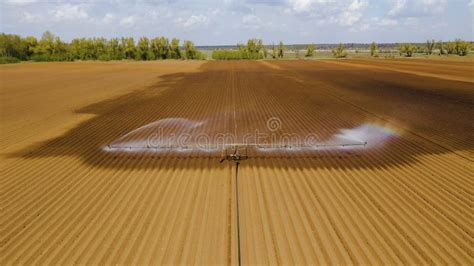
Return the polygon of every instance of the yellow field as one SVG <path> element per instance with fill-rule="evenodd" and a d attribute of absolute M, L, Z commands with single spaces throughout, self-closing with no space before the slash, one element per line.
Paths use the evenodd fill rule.
<path fill-rule="evenodd" d="M 271 61 L 191 62 L 187 61 L 135 62 L 30 63 L 1 66 L 0 245 L 0 264 L 239 264 L 474 264 L 473 194 L 474 126 L 470 118 L 474 116 L 474 63 L 469 61 L 405 60 L 320 60 L 316 61 Z M 235 165 L 227 162 L 219 163 L 219 153 L 157 153 L 151 150 L 139 152 L 111 152 L 104 148 L 136 131 L 126 143 L 146 138 L 152 132 L 147 127 L 158 121 L 169 121 L 168 132 L 182 132 L 189 129 L 188 121 L 193 121 L 192 134 L 235 133 L 237 139 L 256 130 L 281 136 L 291 133 L 301 136 L 313 133 L 326 140 L 338 135 L 365 133 L 366 148 L 308 151 L 249 151 L 249 159 L 241 162 L 237 179 Z M 267 121 L 273 117 L 282 122 L 276 130 L 269 133 Z"/>

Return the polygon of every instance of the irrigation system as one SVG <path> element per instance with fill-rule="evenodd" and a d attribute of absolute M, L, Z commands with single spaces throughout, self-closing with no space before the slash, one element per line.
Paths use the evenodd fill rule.
<path fill-rule="evenodd" d="M 204 154 L 219 152 L 220 163 L 228 162 L 234 164 L 235 168 L 230 172 L 235 173 L 235 186 L 234 190 L 235 194 L 236 221 L 237 239 L 237 246 L 238 266 L 242 265 L 241 246 L 240 210 L 239 189 L 239 167 L 242 161 L 248 160 L 252 158 L 249 154 L 249 149 L 257 151 L 258 157 L 264 157 L 269 156 L 269 152 L 284 152 L 297 153 L 303 151 L 315 151 L 325 149 L 332 149 L 352 147 L 365 147 L 368 142 L 355 142 L 353 143 L 322 143 L 311 145 L 287 145 L 241 144 L 215 145 L 203 147 L 196 145 L 178 146 L 180 145 L 152 146 L 137 146 L 114 144 L 107 145 L 104 151 L 122 153 L 133 152 L 149 152 L 168 153 L 173 152 L 177 153 L 181 156 L 187 157 L 187 155 L 193 152 L 201 152 Z"/>
<path fill-rule="evenodd" d="M 146 133 L 150 133 L 153 127 L 157 127 L 175 123 L 188 125 L 187 129 L 193 129 L 202 125 L 202 122 L 196 122 L 181 118 L 167 118 L 144 126 L 131 132 L 120 139 L 104 147 L 104 151 L 114 153 L 124 154 L 131 153 L 157 153 L 166 156 L 172 156 L 174 154 L 180 157 L 215 157 L 220 158 L 220 163 L 228 162 L 236 166 L 231 169 L 231 178 L 235 171 L 235 186 L 234 190 L 235 194 L 237 245 L 238 265 L 242 265 L 241 246 L 240 210 L 239 189 L 239 166 L 243 161 L 259 157 L 273 157 L 280 154 L 284 157 L 294 157 L 303 154 L 315 152 L 319 150 L 344 148 L 353 147 L 365 147 L 368 142 L 356 141 L 350 141 L 347 143 L 314 143 L 308 145 L 281 143 L 268 144 L 252 143 L 240 143 L 216 144 L 198 145 L 198 143 L 193 143 L 184 145 L 174 142 L 168 143 L 165 145 L 158 144 L 153 146 L 143 138 L 133 139 L 133 133 L 142 136 Z M 237 129 L 236 93 L 234 83 L 234 72 L 232 68 L 231 80 L 230 97 L 232 100 L 231 110 L 225 110 L 224 128 L 228 131 L 233 131 L 234 136 L 238 136 Z M 228 127 L 226 122 L 229 115 L 233 122 L 233 126 Z M 269 129 L 274 133 L 278 128 L 272 128 L 270 124 Z"/>

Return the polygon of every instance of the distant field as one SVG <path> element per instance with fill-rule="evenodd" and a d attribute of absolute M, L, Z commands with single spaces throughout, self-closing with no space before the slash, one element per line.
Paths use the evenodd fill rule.
<path fill-rule="evenodd" d="M 399 54 L 399 51 L 394 48 L 392 49 L 387 49 L 379 52 L 377 59 L 390 59 L 397 58 L 410 60 L 413 59 L 419 59 L 419 58 L 440 60 L 449 61 L 467 61 L 474 62 L 474 53 L 471 53 L 466 56 L 448 55 L 450 56 L 439 56 L 438 54 L 428 55 L 424 53 L 415 53 L 412 58 L 407 58 Z M 298 50 L 290 49 L 285 51 L 283 59 L 297 60 L 298 59 L 304 60 L 321 59 L 335 59 L 331 50 L 325 49 L 320 49 L 315 51 L 314 56 L 310 57 L 305 57 L 306 51 L 305 49 Z M 366 49 L 347 49 L 349 59 L 360 58 L 371 59 L 375 59 L 370 55 L 370 50 Z M 212 49 L 201 49 L 201 50 L 208 60 L 212 58 Z M 268 55 L 267 59 L 271 61 L 271 50 L 268 50 Z"/>
<path fill-rule="evenodd" d="M 237 264 L 240 251 L 242 264 L 474 264 L 473 196 L 474 148 L 474 62 L 470 60 L 446 59 L 402 59 L 376 60 L 364 58 L 346 60 L 216 61 L 25 63 L 1 66 L 0 159 L 0 264 Z M 237 185 L 234 164 L 219 161 L 219 154 L 196 153 L 179 155 L 151 151 L 113 153 L 104 148 L 127 135 L 130 143 L 146 138 L 157 121 L 166 121 L 168 131 L 209 134 L 232 133 L 240 140 L 246 134 L 258 130 L 267 134 L 304 136 L 315 132 L 323 141 L 339 137 L 369 141 L 364 148 L 305 150 L 251 150 L 249 159 L 241 163 Z M 273 130 L 267 121 L 273 118 L 280 123 Z M 236 185 L 239 193 L 239 217 L 236 208 Z"/>

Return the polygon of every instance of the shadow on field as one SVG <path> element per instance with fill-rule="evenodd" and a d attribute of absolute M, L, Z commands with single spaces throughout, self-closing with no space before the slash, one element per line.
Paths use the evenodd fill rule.
<path fill-rule="evenodd" d="M 366 69 L 355 68 L 350 65 L 335 65 L 331 63 L 308 61 L 298 64 L 294 62 L 277 62 L 280 68 L 292 71 L 311 86 L 320 86 L 325 88 L 338 98 L 369 114 L 378 116 L 405 126 L 412 133 L 425 136 L 436 143 L 454 151 L 469 151 L 472 161 L 474 158 L 474 125 L 471 121 L 474 114 L 474 96 L 473 83 L 469 82 L 430 77 L 385 70 L 379 70 L 368 65 Z M 433 67 L 427 59 L 424 67 L 431 74 L 450 72 L 462 77 L 474 70 L 474 65 L 465 63 L 460 73 L 458 67 L 451 69 L 449 64 Z M 378 64 L 391 64 L 392 61 L 372 60 Z"/>
<path fill-rule="evenodd" d="M 162 154 L 150 152 L 110 152 L 103 148 L 132 131 L 160 120 L 171 118 L 178 118 L 193 121 L 207 121 L 208 125 L 203 129 L 215 132 L 220 131 L 231 132 L 235 129 L 238 136 L 258 129 L 268 133 L 267 118 L 278 117 L 283 124 L 277 131 L 281 136 L 285 132 L 303 135 L 317 132 L 322 139 L 329 139 L 333 136 L 344 134 L 368 125 L 378 125 L 383 132 L 386 128 L 383 121 L 358 107 L 336 99 L 331 93 L 353 97 L 357 95 L 360 104 L 376 102 L 393 96 L 393 101 L 386 103 L 386 110 L 394 109 L 401 110 L 393 116 L 398 119 L 409 116 L 404 126 L 415 132 L 423 121 L 434 118 L 425 114 L 433 114 L 434 110 L 442 111 L 437 104 L 443 101 L 444 97 L 438 93 L 431 98 L 416 92 L 419 81 L 413 81 L 413 75 L 396 73 L 375 79 L 357 71 L 353 73 L 336 69 L 304 72 L 300 77 L 312 79 L 317 76 L 319 81 L 346 89 L 329 93 L 316 83 L 306 83 L 287 73 L 256 62 L 206 62 L 198 72 L 165 75 L 159 83 L 139 91 L 90 105 L 76 111 L 80 113 L 95 114 L 94 118 L 89 119 L 61 136 L 33 146 L 11 156 L 27 158 L 71 156 L 81 158 L 86 164 L 96 167 L 127 169 L 172 166 L 161 162 L 172 157 L 176 160 L 189 160 L 206 157 L 216 159 L 216 167 L 223 153 L 178 153 Z M 306 158 L 312 168 L 378 168 L 410 164 L 417 161 L 418 156 L 455 152 L 452 147 L 463 151 L 472 149 L 472 143 L 467 141 L 451 144 L 446 137 L 446 146 L 438 145 L 429 139 L 394 130 L 381 142 L 373 143 L 369 137 L 367 147 L 354 149 L 325 149 L 317 151 L 289 152 L 267 152 L 249 151 L 250 156 L 262 158 L 285 158 L 290 162 L 282 167 L 293 167 L 291 160 Z M 449 115 L 443 115 L 437 124 L 450 127 L 465 126 L 463 122 L 449 121 Z M 410 113 L 417 109 L 411 109 L 416 103 L 412 97 L 423 97 L 418 102 L 426 112 Z M 370 107 L 383 117 L 390 119 L 390 114 L 376 111 L 384 109 L 379 105 Z M 403 77 L 412 79 L 411 87 L 398 84 Z M 193 163 L 184 165 L 191 167 L 201 167 Z M 356 139 L 362 137 L 353 131 Z M 444 137 L 450 131 L 439 133 Z M 467 132 L 465 138 L 469 138 L 471 133 Z M 237 128 L 231 125 L 236 120 Z M 393 92 L 401 88 L 402 93 Z"/>

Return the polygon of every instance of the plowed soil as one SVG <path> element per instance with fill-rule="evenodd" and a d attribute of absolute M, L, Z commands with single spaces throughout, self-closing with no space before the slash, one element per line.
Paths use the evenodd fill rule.
<path fill-rule="evenodd" d="M 470 61 L 432 60 L 323 60 L 317 61 L 142 62 L 25 64 L 1 66 L 0 264 L 239 264 L 457 264 L 472 265 L 474 261 L 473 195 L 474 149 L 474 63 Z M 242 143 L 245 135 L 256 131 L 266 134 L 265 141 L 276 141 L 270 137 L 317 135 L 322 142 L 343 136 L 368 142 L 365 147 L 310 150 L 286 149 L 248 151 L 249 159 L 241 162 L 236 175 L 236 164 L 228 162 L 219 163 L 221 153 L 185 151 L 160 153 L 150 149 L 113 152 L 106 148 L 125 139 L 130 146 L 150 137 L 156 126 L 166 124 L 166 132 L 215 135 L 220 133 L 234 134 L 236 143 Z M 275 129 L 268 119 L 278 122 Z"/>

